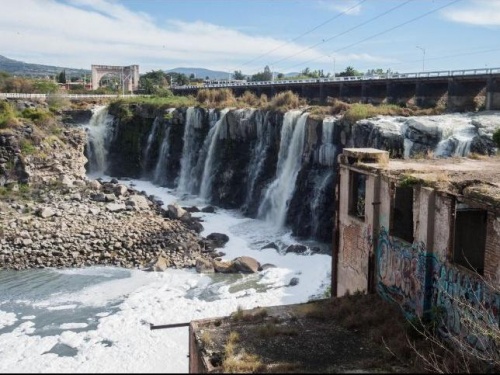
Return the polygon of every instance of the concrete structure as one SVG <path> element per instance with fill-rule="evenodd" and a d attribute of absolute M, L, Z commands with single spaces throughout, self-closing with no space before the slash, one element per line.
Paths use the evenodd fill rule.
<path fill-rule="evenodd" d="M 376 292 L 400 305 L 407 316 L 423 316 L 437 309 L 444 314 L 444 322 L 439 328 L 443 335 L 465 340 L 480 351 L 489 344 L 489 338 L 471 331 L 467 319 L 498 329 L 500 305 L 500 158 L 479 159 L 389 160 L 387 152 L 375 149 L 345 149 L 339 157 L 339 175 L 337 193 L 338 208 L 335 222 L 332 290 L 337 297 L 354 292 Z"/>
<path fill-rule="evenodd" d="M 119 77 L 122 87 L 123 91 L 130 92 L 137 91 L 139 87 L 139 65 L 122 66 L 94 65 L 91 66 L 92 74 L 92 89 L 95 90 L 99 88 L 101 79 L 105 76 L 108 75 Z"/>
<path fill-rule="evenodd" d="M 488 110 L 500 109 L 500 68 L 485 68 L 453 71 L 442 71 L 411 73 L 399 73 L 387 75 L 343 77 L 296 80 L 284 80 L 261 82 L 214 84 L 202 86 L 179 86 L 173 89 L 176 94 L 195 94 L 201 88 L 230 88 L 238 97 L 248 90 L 253 92 L 257 95 L 266 94 L 269 98 L 280 92 L 289 90 L 314 102 L 325 103 L 329 100 L 336 99 L 352 103 L 356 102 L 377 104 L 386 103 L 403 105 L 410 102 L 422 107 L 432 107 L 439 103 L 445 104 L 449 110 L 474 110 L 479 107 Z"/>

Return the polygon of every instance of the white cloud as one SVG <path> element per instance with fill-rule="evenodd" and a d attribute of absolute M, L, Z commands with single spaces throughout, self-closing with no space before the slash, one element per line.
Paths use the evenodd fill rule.
<path fill-rule="evenodd" d="M 212 69 L 232 71 L 238 69 L 248 74 L 261 70 L 266 63 L 265 59 L 254 63 L 253 66 L 243 64 L 268 51 L 275 50 L 266 57 L 269 61 L 285 58 L 295 54 L 298 56 L 286 60 L 290 63 L 322 58 L 323 53 L 314 49 L 304 50 L 304 46 L 293 43 L 283 44 L 286 42 L 267 36 L 253 36 L 237 30 L 200 21 L 189 23 L 176 20 L 167 20 L 161 25 L 155 24 L 149 15 L 131 11 L 115 0 L 69 0 L 65 2 L 53 0 L 17 0 L 3 3 L 0 15 L 0 53 L 6 57 L 35 63 L 68 67 L 90 69 L 91 64 L 118 65 L 139 64 L 141 72 L 157 69 L 168 69 L 180 66 L 200 66 Z"/>
<path fill-rule="evenodd" d="M 455 22 L 483 26 L 500 26 L 500 0 L 471 0 L 465 5 L 453 7 L 443 11 L 443 15 L 448 19 Z"/>
<path fill-rule="evenodd" d="M 344 12 L 348 15 L 358 15 L 361 11 L 361 5 L 355 5 L 361 2 L 358 0 L 331 0 L 329 1 L 320 1 L 320 6 L 326 9 L 337 12 Z"/>

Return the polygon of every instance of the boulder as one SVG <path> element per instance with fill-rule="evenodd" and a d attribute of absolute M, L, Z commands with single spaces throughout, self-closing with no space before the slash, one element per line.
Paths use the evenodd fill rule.
<path fill-rule="evenodd" d="M 238 272 L 235 268 L 233 262 L 229 261 L 217 260 L 213 260 L 212 263 L 214 268 L 216 272 L 223 273 L 231 273 Z"/>
<path fill-rule="evenodd" d="M 236 258 L 233 260 L 234 266 L 237 272 L 250 273 L 254 273 L 258 272 L 260 267 L 260 263 L 256 260 L 254 258 L 246 256 L 243 256 Z"/>
<path fill-rule="evenodd" d="M 196 261 L 195 267 L 197 272 L 200 273 L 214 273 L 215 271 L 214 266 L 210 260 L 205 259 L 201 258 L 197 258 Z"/>
<path fill-rule="evenodd" d="M 219 233 L 210 233 L 206 238 L 212 243 L 214 247 L 224 247 L 227 242 L 229 241 L 229 237 L 225 234 Z"/>
<path fill-rule="evenodd" d="M 122 196 L 126 194 L 128 190 L 127 186 L 126 186 L 122 184 L 117 184 L 113 189 L 114 194 L 119 197 L 120 196 Z"/>
<path fill-rule="evenodd" d="M 167 207 L 170 219 L 180 219 L 188 212 L 178 205 L 174 203 L 175 204 L 168 205 Z"/>
<path fill-rule="evenodd" d="M 168 268 L 170 264 L 169 260 L 162 255 L 160 255 L 156 260 L 150 263 L 148 267 L 145 271 L 162 272 L 163 272 Z"/>
<path fill-rule="evenodd" d="M 137 210 L 141 210 L 148 209 L 149 207 L 149 202 L 147 198 L 141 195 L 131 195 L 125 203 L 125 205 L 134 207 Z"/>
<path fill-rule="evenodd" d="M 55 215 L 56 213 L 52 208 L 46 207 L 39 207 L 36 212 L 37 216 L 44 218 L 47 218 Z"/>
<path fill-rule="evenodd" d="M 286 253 L 291 253 L 302 254 L 306 252 L 308 250 L 307 246 L 299 244 L 293 244 L 289 246 L 288 246 L 285 252 Z"/>

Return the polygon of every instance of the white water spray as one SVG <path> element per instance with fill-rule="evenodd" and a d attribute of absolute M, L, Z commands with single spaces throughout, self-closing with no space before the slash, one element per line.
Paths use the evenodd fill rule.
<path fill-rule="evenodd" d="M 307 121 L 308 113 L 300 114 L 300 111 L 291 111 L 286 113 L 283 124 L 276 179 L 271 184 L 266 191 L 265 196 L 259 207 L 259 212 L 258 216 L 273 224 L 278 228 L 282 228 L 285 223 L 287 209 L 295 187 L 295 183 L 297 175 L 300 169 L 305 137 L 305 126 Z"/>

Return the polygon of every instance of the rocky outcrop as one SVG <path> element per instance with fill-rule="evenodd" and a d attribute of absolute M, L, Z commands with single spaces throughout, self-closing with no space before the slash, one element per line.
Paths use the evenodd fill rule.
<path fill-rule="evenodd" d="M 0 240 L 0 268 L 15 269 L 54 267 L 79 267 L 95 265 L 111 265 L 129 268 L 137 268 L 155 271 L 160 271 L 170 267 L 177 268 L 194 267 L 197 259 L 203 258 L 212 259 L 211 254 L 200 246 L 201 238 L 181 221 L 165 218 L 165 214 L 156 204 L 129 187 L 126 192 L 117 188 L 118 184 L 103 183 L 98 191 L 94 182 L 86 181 L 85 185 L 74 186 L 61 191 L 55 190 L 38 191 L 38 200 L 26 203 L 2 203 L 0 224 L 3 230 Z M 94 199 L 99 193 L 108 194 L 114 191 L 115 201 Z"/>

